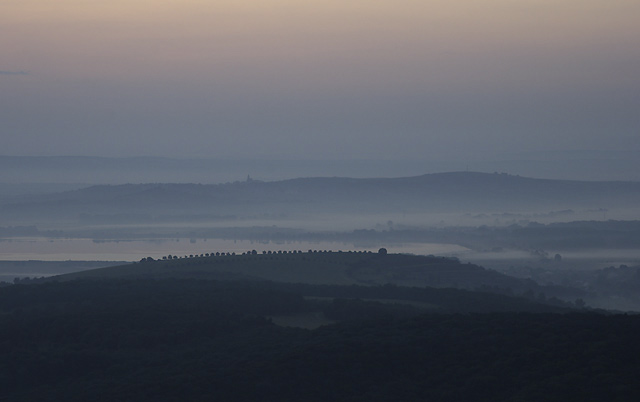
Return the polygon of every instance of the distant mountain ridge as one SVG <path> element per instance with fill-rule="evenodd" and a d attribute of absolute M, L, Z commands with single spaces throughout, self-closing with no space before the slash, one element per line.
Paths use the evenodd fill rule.
<path fill-rule="evenodd" d="M 8 212 L 36 214 L 45 210 L 49 213 L 172 213 L 179 212 L 229 214 L 244 215 L 266 213 L 378 213 L 401 212 L 409 213 L 544 210 L 559 210 L 578 207 L 591 208 L 635 207 L 640 205 L 640 182 L 601 182 L 537 179 L 509 175 L 468 172 L 450 172 L 398 178 L 353 178 L 331 177 L 302 178 L 268 182 L 253 180 L 221 184 L 168 184 L 164 183 L 146 184 L 99 185 L 76 190 L 41 196 L 25 197 L 22 202 L 4 205 L 3 209 Z"/>
<path fill-rule="evenodd" d="M 587 180 L 625 180 L 640 181 L 640 150 L 611 151 L 599 150 L 586 151 L 546 150 L 529 152 L 489 155 L 454 160 L 450 159 L 336 159 L 332 160 L 283 158 L 275 159 L 246 159 L 190 158 L 147 156 L 112 157 L 78 156 L 12 156 L 0 155 L 0 183 L 66 183 L 119 184 L 123 176 L 133 183 L 167 182 L 186 183 L 190 182 L 217 183 L 236 180 L 247 175 L 266 181 L 304 177 L 403 177 L 412 175 L 416 172 L 448 172 L 462 169 L 485 172 L 507 172 L 527 177 Z"/>

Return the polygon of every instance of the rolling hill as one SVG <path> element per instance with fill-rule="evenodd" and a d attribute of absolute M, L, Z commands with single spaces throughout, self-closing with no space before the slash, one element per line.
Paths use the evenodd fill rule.
<path fill-rule="evenodd" d="M 249 252 L 238 255 L 206 255 L 189 258 L 177 258 L 165 257 L 157 260 L 149 259 L 136 263 L 76 272 L 47 278 L 48 281 L 65 281 L 83 279 L 168 279 L 244 280 L 316 285 L 365 286 L 378 286 L 387 285 L 417 287 L 450 288 L 473 290 L 481 289 L 499 293 L 516 294 L 531 293 L 535 295 L 545 291 L 549 296 L 559 296 L 573 300 L 584 295 L 578 289 L 543 287 L 532 281 L 515 278 L 469 263 L 464 264 L 455 259 L 433 256 L 355 252 L 339 252 L 310 250 L 306 252 L 257 254 Z"/>
<path fill-rule="evenodd" d="M 80 216 L 128 214 L 133 221 L 136 216 L 148 219 L 162 215 L 201 214 L 210 217 L 239 216 L 238 217 L 289 214 L 344 213 L 355 215 L 389 213 L 455 212 L 460 213 L 498 211 L 543 211 L 579 208 L 607 209 L 612 208 L 633 208 L 640 204 L 640 182 L 594 182 L 536 179 L 508 175 L 465 172 L 453 172 L 401 178 L 356 179 L 348 178 L 305 178 L 268 182 L 252 180 L 214 185 L 188 184 L 133 184 L 93 186 L 77 190 L 45 195 L 27 196 L 2 206 L 1 211 L 13 217 L 27 219 L 31 217 L 76 219 Z"/>

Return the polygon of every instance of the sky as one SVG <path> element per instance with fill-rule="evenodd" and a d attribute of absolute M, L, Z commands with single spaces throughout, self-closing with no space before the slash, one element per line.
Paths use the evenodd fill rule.
<path fill-rule="evenodd" d="M 0 0 L 0 130 L 3 155 L 171 156 L 175 157 L 321 159 L 459 159 L 488 155 L 581 150 L 640 151 L 640 1 L 634 0 L 385 0 L 108 0 Z"/>

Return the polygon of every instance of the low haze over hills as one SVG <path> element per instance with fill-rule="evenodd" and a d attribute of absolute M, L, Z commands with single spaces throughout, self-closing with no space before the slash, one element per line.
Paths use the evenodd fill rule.
<path fill-rule="evenodd" d="M 248 217 L 321 214 L 326 213 L 346 213 L 354 215 L 396 213 L 406 214 L 425 213 L 544 212 L 576 209 L 580 210 L 623 211 L 635 208 L 640 204 L 640 182 L 593 182 L 537 179 L 501 174 L 458 172 L 399 178 L 362 179 L 346 178 L 303 178 L 270 182 L 254 180 L 213 185 L 187 184 L 133 184 L 93 186 L 73 191 L 40 195 L 25 196 L 5 203 L 1 209 L 18 221 L 32 218 L 74 220 L 80 217 L 123 215 L 141 214 L 147 220 L 162 215 L 201 214 L 219 218 L 227 216 Z"/>

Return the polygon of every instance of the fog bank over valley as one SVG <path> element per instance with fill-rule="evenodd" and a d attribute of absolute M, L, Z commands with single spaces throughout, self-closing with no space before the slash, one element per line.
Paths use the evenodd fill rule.
<path fill-rule="evenodd" d="M 595 306 L 640 310 L 640 300 L 636 300 L 632 289 L 620 290 L 616 284 L 633 285 L 634 267 L 640 266 L 640 206 L 640 181 L 585 181 L 538 179 L 500 173 L 484 173 L 463 171 L 415 176 L 380 178 L 314 177 L 267 181 L 248 176 L 241 180 L 216 184 L 170 183 L 110 184 L 83 186 L 62 191 L 44 192 L 44 188 L 7 195 L 0 206 L 4 222 L 0 229 L 0 255 L 4 261 L 19 260 L 121 260 L 161 259 L 171 255 L 189 259 L 213 253 L 244 254 L 250 252 L 346 251 L 363 252 L 385 248 L 391 253 L 440 256 L 476 264 L 547 288 L 533 292 L 585 300 Z M 23 267 L 25 273 L 39 274 L 42 270 L 34 263 Z M 12 264 L 2 277 L 19 276 Z M 572 290 L 552 290 L 558 286 Z"/>

